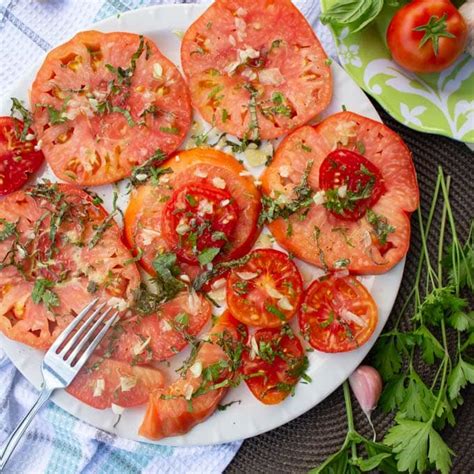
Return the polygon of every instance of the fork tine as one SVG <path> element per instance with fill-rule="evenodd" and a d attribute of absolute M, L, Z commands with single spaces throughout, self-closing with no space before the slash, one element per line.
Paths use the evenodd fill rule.
<path fill-rule="evenodd" d="M 107 304 L 104 302 L 99 305 L 99 306 L 95 308 L 91 315 L 84 321 L 84 323 L 66 344 L 62 350 L 57 355 L 64 357 L 75 345 L 79 340 L 84 333 L 88 328 L 95 318 L 104 307 Z"/>
<path fill-rule="evenodd" d="M 115 313 L 108 321 L 97 335 L 92 342 L 80 357 L 77 362 L 74 366 L 74 369 L 78 371 L 81 369 L 102 339 L 113 324 L 119 319 L 118 317 L 119 313 L 115 311 Z"/>
<path fill-rule="evenodd" d="M 95 298 L 81 310 L 68 327 L 65 328 L 61 334 L 57 337 L 55 341 L 50 347 L 49 351 L 54 352 L 54 354 L 57 350 L 70 334 L 78 325 L 84 318 L 87 314 L 96 304 L 99 300 L 99 298 Z"/>
<path fill-rule="evenodd" d="M 88 341 L 92 336 L 97 329 L 103 322 L 107 316 L 108 316 L 112 309 L 111 307 L 108 307 L 99 317 L 94 323 L 88 330 L 84 337 L 78 341 L 70 355 L 65 359 L 71 366 L 74 360 L 77 356 L 83 349 L 89 345 Z M 83 325 L 86 326 L 86 324 Z"/>

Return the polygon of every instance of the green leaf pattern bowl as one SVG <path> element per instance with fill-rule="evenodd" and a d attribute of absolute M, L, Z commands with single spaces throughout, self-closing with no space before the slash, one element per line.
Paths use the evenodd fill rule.
<path fill-rule="evenodd" d="M 385 32 L 396 9 L 386 6 L 372 24 L 361 31 L 351 34 L 348 27 L 331 27 L 341 64 L 362 89 L 374 97 L 387 112 L 400 122 L 415 130 L 443 135 L 468 143 L 474 143 L 474 58 L 463 53 L 452 66 L 440 73 L 416 74 L 406 70 L 393 61 L 386 45 Z M 321 0 L 322 10 L 325 11 L 338 0 Z"/>

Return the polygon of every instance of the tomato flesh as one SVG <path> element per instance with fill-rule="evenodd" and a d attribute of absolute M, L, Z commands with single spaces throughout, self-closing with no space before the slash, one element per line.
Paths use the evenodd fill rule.
<path fill-rule="evenodd" d="M 135 367 L 128 364 L 111 359 L 104 359 L 93 355 L 66 390 L 72 395 L 86 404 L 98 409 L 104 409 L 109 407 L 113 404 L 123 407 L 132 407 L 146 403 L 150 393 L 165 386 L 166 379 L 162 371 L 151 367 Z"/>
<path fill-rule="evenodd" d="M 328 190 L 336 196 L 336 201 L 340 204 L 336 209 L 328 208 L 338 218 L 354 221 L 363 216 L 368 208 L 377 202 L 385 190 L 382 176 L 378 168 L 366 158 L 354 151 L 343 149 L 338 149 L 330 153 L 322 163 L 319 172 L 320 187 L 328 194 Z"/>
<path fill-rule="evenodd" d="M 259 329 L 252 337 L 256 341 L 252 341 L 250 351 L 243 352 L 242 361 L 242 372 L 246 377 L 246 384 L 256 398 L 265 404 L 278 404 L 293 392 L 295 386 L 306 368 L 307 362 L 302 345 L 296 336 L 284 333 L 279 329 L 273 329 Z M 255 354 L 252 350 L 252 345 L 259 349 Z"/>
<path fill-rule="evenodd" d="M 296 314 L 300 303 L 302 291 L 302 278 L 296 266 L 285 253 L 271 249 L 259 249 L 251 253 L 248 262 L 231 270 L 227 280 L 227 304 L 233 316 L 240 321 L 247 325 L 261 327 L 277 327 L 289 320 Z"/>
<path fill-rule="evenodd" d="M 43 162 L 44 159 L 43 152 L 34 149 L 37 144 L 36 139 L 21 141 L 20 134 L 24 126 L 23 122 L 9 117 L 0 117 L 0 195 L 6 195 L 21 188 L 27 181 L 32 173 L 36 172 Z M 29 130 L 26 135 L 32 135 L 33 131 Z"/>
<path fill-rule="evenodd" d="M 167 241 L 175 250 L 179 258 L 186 263 L 193 264 L 198 264 L 198 254 L 205 249 L 215 248 L 220 249 L 228 242 L 237 224 L 238 216 L 238 207 L 233 203 L 232 195 L 225 190 L 221 190 L 213 186 L 197 183 L 182 187 L 175 191 L 166 205 L 163 215 L 163 228 Z"/>
<path fill-rule="evenodd" d="M 305 293 L 299 316 L 300 329 L 313 348 L 325 352 L 344 352 L 356 349 L 365 343 L 370 337 L 374 331 L 378 320 L 378 313 L 376 304 L 368 291 L 356 278 L 349 276 L 341 278 L 335 275 L 319 279 L 312 283 Z"/>

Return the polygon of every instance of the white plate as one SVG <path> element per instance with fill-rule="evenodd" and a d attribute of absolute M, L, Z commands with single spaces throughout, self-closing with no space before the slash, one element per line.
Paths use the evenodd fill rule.
<path fill-rule="evenodd" d="M 390 314 L 402 277 L 404 265 L 404 260 L 388 273 L 380 276 L 366 276 L 361 279 L 371 292 L 379 308 L 379 322 L 374 334 L 367 344 L 357 350 L 341 354 L 309 353 L 310 365 L 308 373 L 314 381 L 309 384 L 299 384 L 294 397 L 290 397 L 277 406 L 265 406 L 252 397 L 245 384 L 230 391 L 225 400 L 241 400 L 241 404 L 235 404 L 224 411 L 219 411 L 185 435 L 164 440 L 157 444 L 178 445 L 203 445 L 227 442 L 254 436 L 282 425 L 302 414 L 319 403 L 339 386 L 362 361 L 380 333 Z M 180 62 L 179 56 L 180 40 L 175 31 L 183 31 L 206 9 L 203 5 L 186 4 L 176 5 L 156 6 L 126 13 L 118 18 L 114 17 L 93 25 L 95 29 L 106 32 L 121 31 L 143 34 L 154 40 L 162 52 L 176 64 Z M 119 424 L 113 429 L 116 417 L 111 410 L 96 410 L 82 403 L 62 390 L 53 395 L 53 401 L 68 412 L 96 427 L 129 439 L 151 442 L 137 436 L 137 430 L 144 413 L 144 407 L 126 410 Z M 332 67 L 334 78 L 334 97 L 330 106 L 323 116 L 340 111 L 344 104 L 347 109 L 377 120 L 381 119 L 366 96 L 340 66 L 334 63 Z M 40 365 L 42 353 L 1 336 L 2 347 L 18 369 L 36 388 L 41 385 Z M 27 91 L 35 76 L 36 68 L 19 82 L 7 97 L 27 98 Z M 297 262 L 304 275 L 317 275 L 319 271 L 308 265 Z M 5 96 L 0 105 L 0 114 L 8 114 L 10 105 Z M 110 199 L 112 186 L 104 186 L 96 190 Z M 55 179 L 46 168 L 39 176 Z M 127 198 L 123 198 L 122 206 L 126 205 Z"/>

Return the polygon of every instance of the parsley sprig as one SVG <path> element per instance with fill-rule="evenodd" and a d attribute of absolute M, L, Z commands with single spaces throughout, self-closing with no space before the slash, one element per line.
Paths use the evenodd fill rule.
<path fill-rule="evenodd" d="M 450 178 L 445 177 L 440 167 L 429 213 L 425 223 L 418 209 L 418 217 L 422 246 L 413 288 L 408 296 L 392 329 L 381 336 L 374 349 L 374 363 L 386 383 L 380 401 L 382 410 L 395 413 L 395 423 L 389 430 L 382 443 L 372 443 L 355 432 L 347 382 L 344 386 L 349 428 L 343 447 L 311 473 L 334 472 L 356 472 L 376 469 L 385 472 L 422 472 L 435 469 L 443 474 L 447 474 L 451 467 L 453 452 L 442 438 L 440 431 L 448 424 L 452 426 L 456 423 L 455 410 L 462 402 L 461 390 L 468 384 L 474 383 L 474 361 L 470 350 L 474 344 L 474 312 L 469 310 L 469 300 L 463 295 L 474 290 L 474 223 L 472 223 L 466 245 L 461 245 L 449 198 Z M 435 370 L 435 376 L 429 381 L 417 372 L 417 361 L 421 359 Z M 435 211 L 441 207 L 441 220 L 438 236 L 432 229 Z M 411 309 L 410 330 L 402 331 L 400 327 L 401 318 Z M 438 243 L 435 255 L 428 249 L 428 242 L 436 238 Z M 365 459 L 359 457 L 358 446 L 363 446 L 369 457 Z M 455 335 L 455 347 L 448 347 L 448 334 Z"/>

